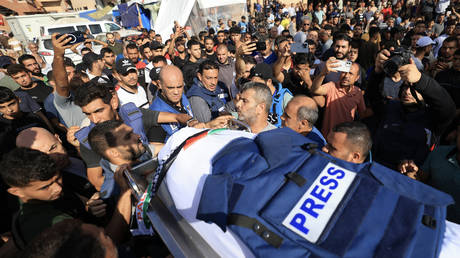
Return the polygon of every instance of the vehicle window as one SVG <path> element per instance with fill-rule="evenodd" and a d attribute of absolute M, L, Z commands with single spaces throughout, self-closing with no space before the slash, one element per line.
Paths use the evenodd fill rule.
<path fill-rule="evenodd" d="M 44 41 L 43 39 L 43 44 L 45 48 L 49 50 L 53 50 L 52 40 L 50 39 L 45 39 Z"/>
<path fill-rule="evenodd" d="M 118 25 L 111 23 L 105 23 L 105 27 L 108 32 L 117 31 L 121 29 Z"/>
<path fill-rule="evenodd" d="M 79 25 L 78 27 L 77 25 L 77 30 L 81 32 L 86 32 L 87 28 L 86 25 Z"/>
<path fill-rule="evenodd" d="M 69 26 L 67 27 L 51 28 L 48 29 L 48 34 L 51 35 L 54 33 L 58 33 L 61 34 L 73 32 L 75 31 L 75 28 L 73 26 Z"/>
<path fill-rule="evenodd" d="M 92 35 L 93 34 L 97 34 L 102 33 L 102 30 L 100 25 L 98 24 L 92 24 L 94 25 L 89 25 L 89 27 Z"/>

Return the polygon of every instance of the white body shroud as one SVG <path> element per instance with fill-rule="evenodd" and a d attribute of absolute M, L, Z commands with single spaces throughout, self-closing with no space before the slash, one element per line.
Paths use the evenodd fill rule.
<path fill-rule="evenodd" d="M 194 143 L 185 150 L 181 150 L 173 164 L 171 166 L 165 178 L 166 184 L 178 212 L 203 238 L 221 257 L 254 257 L 250 250 L 238 237 L 229 230 L 223 232 L 219 227 L 214 224 L 210 224 L 196 219 L 196 215 L 201 195 L 202 188 L 206 178 L 212 171 L 211 163 L 212 159 L 223 147 L 236 138 L 243 137 L 253 139 L 257 135 L 240 131 L 224 130 L 209 135 L 200 139 Z M 444 258 L 456 257 L 460 252 L 460 225 L 447 221 L 446 224 L 446 231 L 444 236 L 442 248 L 439 257 Z M 157 156 L 160 163 L 164 162 L 175 149 L 186 139 L 203 130 L 191 128 L 184 128 L 171 136 L 166 144 Z"/>

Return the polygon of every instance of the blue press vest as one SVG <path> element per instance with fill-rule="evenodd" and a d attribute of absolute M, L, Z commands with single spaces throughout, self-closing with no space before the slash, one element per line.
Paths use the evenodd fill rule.
<path fill-rule="evenodd" d="M 236 139 L 213 157 L 212 164 L 213 171 L 205 180 L 197 214 L 197 219 L 216 224 L 225 232 L 228 227 L 249 247 L 256 257 L 438 257 L 445 229 L 446 207 L 454 201 L 446 194 L 376 163 L 355 164 L 340 160 L 318 150 L 309 139 L 287 128 L 282 128 L 260 133 L 254 140 L 243 138 Z"/>
<path fill-rule="evenodd" d="M 270 109 L 270 113 L 272 113 L 276 115 L 277 119 L 276 123 L 272 124 L 279 128 L 280 126 L 281 128 L 281 117 L 284 111 L 283 110 L 283 105 L 284 95 L 287 93 L 292 94 L 287 88 L 283 88 L 279 82 L 278 86 L 272 98 L 272 104 Z"/>
<path fill-rule="evenodd" d="M 142 121 L 142 114 L 139 108 L 134 105 L 136 104 L 130 102 L 120 107 L 118 113 L 124 123 L 133 128 L 134 133 L 140 135 L 142 142 L 147 145 L 149 144 L 148 140 L 145 133 Z M 75 133 L 75 137 L 79 140 L 78 141 L 89 149 L 91 149 L 88 140 L 88 135 L 91 130 L 95 125 L 95 124 L 91 122 L 90 125 L 81 129 Z"/>
<path fill-rule="evenodd" d="M 181 113 L 175 109 L 168 104 L 162 99 L 158 96 L 158 91 L 154 100 L 148 109 L 162 112 L 166 112 L 178 114 Z M 174 133 L 183 127 L 181 124 L 176 122 L 177 123 L 165 123 L 161 124 L 161 127 L 166 131 L 167 135 L 165 142 L 166 142 L 169 137 Z M 184 94 L 182 94 L 181 104 L 186 110 L 188 115 L 192 116 L 193 118 L 193 114 L 188 100 Z"/>
<path fill-rule="evenodd" d="M 189 98 L 193 96 L 197 96 L 201 98 L 206 101 L 211 112 L 211 120 L 219 116 L 219 112 L 223 111 L 225 107 L 226 102 L 229 101 L 229 94 L 226 87 L 220 82 L 218 82 L 216 89 L 212 92 L 205 88 L 199 80 L 195 77 L 194 83 L 188 91 L 187 90 L 186 96 Z"/>

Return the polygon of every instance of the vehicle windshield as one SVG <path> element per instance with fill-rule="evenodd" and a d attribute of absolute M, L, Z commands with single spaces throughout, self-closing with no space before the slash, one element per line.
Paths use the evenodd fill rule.
<path fill-rule="evenodd" d="M 66 26 L 68 27 L 51 28 L 48 29 L 48 34 L 51 35 L 55 33 L 63 34 L 66 33 L 74 32 L 75 30 L 76 29 L 72 26 Z"/>
<path fill-rule="evenodd" d="M 107 31 L 111 32 L 113 31 L 117 31 L 121 29 L 118 25 L 111 23 L 105 23 L 105 27 Z"/>

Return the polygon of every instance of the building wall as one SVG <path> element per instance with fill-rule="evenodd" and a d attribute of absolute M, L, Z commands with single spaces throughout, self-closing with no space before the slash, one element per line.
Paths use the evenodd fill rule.
<path fill-rule="evenodd" d="M 72 7 L 74 11 L 78 11 L 91 10 L 96 9 L 96 1 L 94 0 L 71 0 Z"/>

